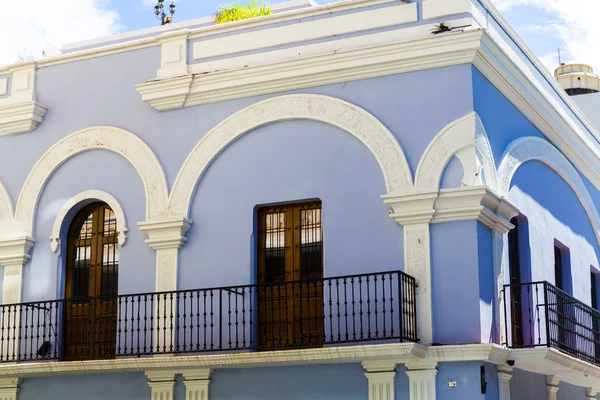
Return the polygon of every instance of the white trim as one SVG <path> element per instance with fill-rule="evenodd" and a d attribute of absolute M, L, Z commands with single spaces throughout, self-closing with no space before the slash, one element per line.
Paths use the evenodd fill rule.
<path fill-rule="evenodd" d="M 394 384 L 396 373 L 396 362 L 389 360 L 377 360 L 375 361 L 363 361 L 361 366 L 366 370 L 365 375 L 368 381 L 368 400 L 395 400 L 395 395 Z"/>
<path fill-rule="evenodd" d="M 440 131 L 429 144 L 421 158 L 415 174 L 415 188 L 419 190 L 435 190 L 439 187 L 442 175 L 446 166 L 452 157 L 456 156 L 462 164 L 464 173 L 462 184 L 466 186 L 475 186 L 485 184 L 496 191 L 497 185 L 496 168 L 489 140 L 479 117 L 474 111 L 467 115 L 452 122 Z M 483 180 L 481 174 L 482 168 L 486 172 Z"/>
<path fill-rule="evenodd" d="M 336 36 L 414 22 L 418 20 L 417 3 L 407 3 L 397 2 L 387 7 L 367 10 L 356 13 L 338 15 L 334 14 L 327 18 L 307 21 L 279 26 L 249 32 L 245 30 L 235 34 L 222 37 L 217 37 L 202 41 L 193 43 L 193 60 L 199 60 L 261 49 L 267 46 L 272 47 Z"/>
<path fill-rule="evenodd" d="M 33 101 L 23 103 L 0 106 L 0 136 L 23 133 L 26 133 L 34 130 L 42 121 L 47 109 L 43 106 Z"/>
<path fill-rule="evenodd" d="M 18 376 L 22 377 L 41 376 L 49 376 L 66 373 L 89 373 L 163 370 L 169 369 L 220 368 L 241 368 L 323 364 L 358 363 L 366 360 L 391 359 L 399 363 L 403 363 L 415 358 L 421 358 L 425 356 L 427 348 L 416 343 L 394 343 L 388 344 L 345 346 L 278 351 L 223 353 L 218 353 L 199 355 L 162 356 L 133 358 L 122 358 L 107 360 L 44 362 L 37 362 L 17 364 L 0 363 L 0 376 Z M 463 352 L 470 353 L 468 346 L 463 346 Z M 486 352 L 477 352 L 482 355 Z"/>
<path fill-rule="evenodd" d="M 412 188 L 411 172 L 399 142 L 391 132 L 371 114 L 357 106 L 334 97 L 319 95 L 298 94 L 275 97 L 251 105 L 229 117 L 203 136 L 187 158 L 179 172 L 172 189 L 169 201 L 169 212 L 171 216 L 187 215 L 198 183 L 204 173 L 215 158 L 232 143 L 245 134 L 258 127 L 278 121 L 301 119 L 314 120 L 330 124 L 346 131 L 362 142 L 372 153 L 380 166 L 388 193 L 402 192 Z"/>
<path fill-rule="evenodd" d="M 9 194 L 2 180 L 0 178 L 0 227 L 7 226 L 12 223 L 14 212 L 14 208 L 11 196 Z M 0 230 L 1 233 L 1 227 Z"/>
<path fill-rule="evenodd" d="M 208 368 L 199 368 L 201 369 L 183 370 L 184 383 L 186 391 L 186 400 L 209 400 L 209 389 L 211 381 L 212 369 Z"/>
<path fill-rule="evenodd" d="M 546 381 L 548 400 L 557 400 L 558 398 L 559 385 L 561 381 L 560 377 L 555 375 L 548 375 L 550 376 L 546 376 Z"/>
<path fill-rule="evenodd" d="M 148 384 L 151 389 L 151 400 L 174 400 L 174 386 L 176 382 L 176 372 L 172 370 L 152 370 L 144 372 L 148 379 Z"/>
<path fill-rule="evenodd" d="M 413 400 L 436 400 L 437 396 L 436 391 L 436 377 L 438 373 L 437 367 L 437 363 L 428 360 L 424 362 L 409 363 L 406 365 L 407 369 L 406 373 L 409 379 L 409 397 Z"/>
<path fill-rule="evenodd" d="M 138 137 L 133 134 L 121 129 L 113 127 L 91 127 L 76 132 L 55 143 L 38 161 L 29 174 L 22 188 L 16 208 L 12 224 L 0 226 L 0 237 L 25 236 L 33 236 L 35 216 L 38 201 L 45 185 L 52 174 L 65 162 L 76 155 L 89 150 L 98 149 L 109 150 L 119 154 L 128 160 L 140 177 L 144 186 L 146 198 L 146 213 L 147 219 L 156 218 L 164 213 L 167 205 L 168 191 L 166 180 L 163 170 L 158 160 L 150 148 Z"/>
<path fill-rule="evenodd" d="M 504 196 L 508 196 L 511 181 L 518 168 L 526 162 L 534 160 L 542 162 L 552 169 L 569 185 L 576 195 L 584 209 L 593 228 L 598 242 L 600 245 L 600 218 L 594 203 L 583 181 L 576 170 L 566 157 L 551 144 L 543 139 L 535 137 L 525 137 L 516 140 L 509 144 L 502 158 L 499 169 L 499 186 L 500 194 Z"/>
<path fill-rule="evenodd" d="M 52 234 L 50 237 L 50 243 L 52 252 L 56 252 L 59 249 L 61 228 L 67 215 L 74 207 L 83 202 L 90 200 L 96 200 L 104 202 L 111 208 L 115 215 L 118 235 L 118 244 L 121 246 L 125 245 L 127 229 L 125 215 L 121 206 L 115 197 L 105 191 L 97 190 L 90 190 L 79 193 L 67 201 L 58 213 L 53 226 Z"/>
<path fill-rule="evenodd" d="M 499 393 L 498 400 L 511 400 L 510 385 L 510 381 L 513 375 L 513 368 L 509 366 L 505 365 L 500 365 L 497 367 L 498 385 Z"/>
<path fill-rule="evenodd" d="M 0 399 L 5 400 L 17 400 L 20 387 L 21 379 L 17 377 L 6 378 L 0 379 Z"/>
<path fill-rule="evenodd" d="M 143 100 L 159 111 L 166 110 L 290 90 L 414 71 L 418 70 L 470 63 L 475 58 L 483 32 L 479 30 L 415 39 L 409 36 L 398 42 L 398 35 L 414 30 L 414 34 L 428 34 L 426 25 L 412 28 L 400 29 L 391 33 L 384 32 L 371 35 L 345 39 L 343 49 L 333 48 L 322 54 L 290 58 L 264 64 L 214 71 L 206 69 L 206 65 L 189 65 L 190 74 L 174 78 L 161 80 L 154 79 L 135 86 Z M 258 57 L 262 60 L 274 56 L 269 53 L 256 56 L 246 56 L 236 62 L 246 66 L 246 58 Z M 314 44 L 306 47 L 327 48 L 327 44 Z M 213 65 L 230 63 L 230 59 Z M 352 43 L 357 48 L 348 48 L 348 43 Z M 285 49 L 276 52 L 287 54 Z M 379 41 L 385 44 L 372 45 Z"/>

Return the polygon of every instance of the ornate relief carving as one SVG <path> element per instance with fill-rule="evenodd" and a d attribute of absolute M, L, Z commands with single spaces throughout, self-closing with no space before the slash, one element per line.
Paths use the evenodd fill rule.
<path fill-rule="evenodd" d="M 584 208 L 593 227 L 598 241 L 600 244 L 600 220 L 597 210 L 585 185 L 577 171 L 561 152 L 544 139 L 533 137 L 525 137 L 513 141 L 508 147 L 503 156 L 499 169 L 499 190 L 501 195 L 508 196 L 511 181 L 517 169 L 525 162 L 534 160 L 542 162 L 559 174 L 564 181 L 570 186 L 575 193 Z"/>
<path fill-rule="evenodd" d="M 496 169 L 490 144 L 482 124 L 476 113 L 473 112 L 464 117 L 452 122 L 439 132 L 426 149 L 419 163 L 415 177 L 415 188 L 433 190 L 438 190 L 443 171 L 453 155 L 457 155 L 463 165 L 464 173 L 463 184 L 467 186 L 480 185 L 484 183 L 496 190 L 497 186 Z M 485 182 L 480 173 L 482 168 L 484 170 Z"/>
<path fill-rule="evenodd" d="M 94 149 L 106 149 L 120 154 L 130 162 L 140 176 L 144 185 L 146 196 L 146 214 L 148 219 L 163 215 L 166 209 L 168 196 L 168 190 L 164 173 L 160 164 L 153 152 L 140 138 L 126 131 L 112 127 L 96 127 L 85 129 L 72 134 L 59 141 L 44 154 L 33 168 L 25 182 L 16 207 L 12 235 L 32 235 L 36 206 L 44 186 L 47 181 L 57 168 L 69 159 L 82 152 Z"/>
<path fill-rule="evenodd" d="M 238 138 L 257 127 L 278 121 L 296 119 L 311 119 L 334 125 L 350 133 L 362 142 L 373 154 L 377 160 L 384 176 L 386 187 L 388 193 L 405 191 L 412 188 L 412 177 L 407 161 L 397 140 L 387 128 L 372 115 L 359 107 L 336 98 L 326 96 L 301 94 L 281 96 L 266 100 L 252 105 L 236 113 L 215 127 L 201 139 L 186 160 L 175 181 L 169 201 L 169 215 L 174 216 L 187 215 L 197 183 L 212 161 L 229 145 Z"/>
<path fill-rule="evenodd" d="M 427 257 L 427 251 L 429 251 L 425 237 L 427 233 L 424 229 L 414 230 L 408 229 L 405 233 L 406 248 L 407 256 L 406 255 L 407 262 L 406 266 L 408 273 L 414 277 L 418 286 L 416 290 L 418 294 L 426 294 L 429 290 L 429 272 L 428 274 L 429 263 Z M 427 229 L 429 229 L 427 224 Z"/>

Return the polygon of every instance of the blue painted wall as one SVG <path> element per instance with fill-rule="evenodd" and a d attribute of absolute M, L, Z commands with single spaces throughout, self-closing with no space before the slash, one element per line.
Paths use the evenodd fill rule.
<path fill-rule="evenodd" d="M 436 383 L 437 398 L 441 400 L 474 400 L 497 399 L 498 394 L 497 387 L 497 381 L 496 370 L 494 366 L 488 364 L 471 362 L 464 362 L 460 363 L 442 363 L 438 365 L 438 373 Z M 481 375 L 480 368 L 483 364 L 486 369 L 486 382 L 488 382 L 485 395 L 481 393 Z M 456 381 L 456 387 L 450 387 L 448 383 Z"/>
<path fill-rule="evenodd" d="M 321 365 L 262 368 L 214 370 L 210 391 L 211 400 L 312 400 L 327 400 L 331 399 L 348 400 L 364 400 L 367 396 L 367 380 L 364 374 L 364 370 L 360 364 L 344 364 L 340 365 Z M 176 400 L 183 400 L 183 396 Z"/>
<path fill-rule="evenodd" d="M 520 400 L 543 399 L 547 399 L 546 378 L 544 375 L 536 374 L 514 368 L 510 384 L 511 400 Z"/>
<path fill-rule="evenodd" d="M 467 343 L 477 343 L 482 341 L 480 307 L 480 295 L 478 285 L 478 264 L 477 221 L 463 221 L 457 222 L 435 224 L 431 225 L 431 246 L 433 303 L 434 343 L 444 344 Z M 458 315 L 456 309 L 461 310 Z"/>
<path fill-rule="evenodd" d="M 29 378 L 22 381 L 18 396 L 19 400 L 42 400 L 51 399 L 74 400 L 128 399 L 135 400 L 146 400 L 150 398 L 151 392 L 146 376 L 140 372 L 133 373 L 107 374 L 76 375 L 42 378 Z"/>

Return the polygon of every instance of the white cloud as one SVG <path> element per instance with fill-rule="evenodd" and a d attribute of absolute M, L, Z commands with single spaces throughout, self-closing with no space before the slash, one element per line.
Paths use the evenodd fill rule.
<path fill-rule="evenodd" d="M 600 24 L 598 20 L 600 13 L 600 0 L 493 0 L 496 6 L 502 11 L 518 12 L 520 6 L 534 6 L 548 13 L 553 19 L 540 29 L 544 34 L 551 35 L 559 41 L 563 56 L 562 62 L 579 62 L 589 64 L 600 70 Z M 540 57 L 547 67 L 557 66 L 557 55 L 547 54 Z M 539 25 L 539 22 L 532 22 L 532 25 Z"/>
<path fill-rule="evenodd" d="M 62 44 L 112 34 L 119 30 L 119 14 L 110 8 L 110 4 L 103 0 L 64 0 L 58 1 L 36 0 L 20 0 L 13 5 L 19 9 L 4 18 L 0 24 L 0 36 L 3 40 L 0 49 L 0 65 L 7 64 L 18 60 L 25 49 L 28 54 L 36 56 L 45 49 L 48 43 L 58 47 Z"/>

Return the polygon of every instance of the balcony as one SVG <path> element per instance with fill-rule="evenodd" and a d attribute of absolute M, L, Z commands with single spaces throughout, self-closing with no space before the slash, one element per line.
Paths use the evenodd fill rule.
<path fill-rule="evenodd" d="M 523 348 L 546 347 L 553 348 L 584 361 L 595 364 L 600 366 L 600 312 L 581 302 L 547 282 L 536 282 L 532 283 L 504 285 L 506 339 L 508 348 Z"/>
<path fill-rule="evenodd" d="M 416 342 L 415 280 L 401 271 L 344 276 L 266 285 L 250 285 L 90 298 L 86 297 L 25 303 L 0 306 L 1 317 L 0 338 L 0 362 L 21 362 L 51 360 L 66 361 L 150 356 L 160 354 L 190 354 L 279 350 L 333 346 L 355 343 L 396 342 Z"/>

